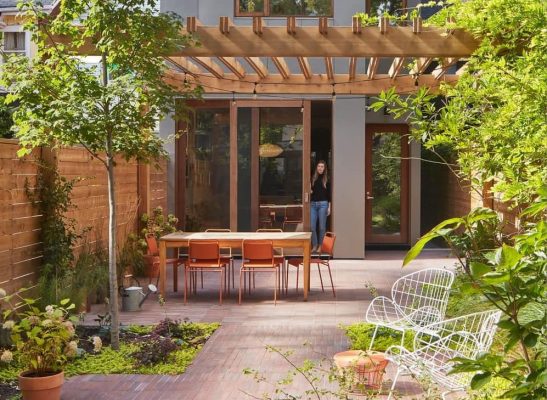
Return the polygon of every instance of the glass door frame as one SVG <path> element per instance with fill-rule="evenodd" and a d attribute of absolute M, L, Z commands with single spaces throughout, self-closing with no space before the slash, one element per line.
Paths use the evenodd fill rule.
<path fill-rule="evenodd" d="M 367 124 L 365 129 L 366 133 L 365 142 L 365 240 L 365 245 L 374 244 L 401 244 L 406 245 L 409 241 L 409 190 L 410 186 L 409 161 L 409 152 L 410 148 L 408 140 L 409 128 L 407 124 Z M 380 132 L 388 132 L 399 133 L 401 137 L 401 210 L 400 232 L 399 235 L 390 235 L 374 234 L 372 228 L 372 201 L 374 197 L 372 185 L 372 161 L 373 135 Z"/>
<path fill-rule="evenodd" d="M 238 230 L 238 148 L 238 122 L 237 117 L 239 108 L 252 108 L 251 175 L 251 225 L 255 230 L 258 226 L 259 204 L 259 148 L 260 108 L 266 107 L 271 108 L 277 107 L 282 108 L 296 108 L 303 109 L 302 117 L 303 131 L 302 171 L 303 177 L 302 181 L 303 225 L 304 232 L 310 230 L 310 185 L 305 183 L 310 183 L 311 165 L 310 155 L 311 151 L 311 100 L 235 100 L 230 103 L 230 173 L 231 177 L 230 184 L 230 228 L 233 232 Z"/>

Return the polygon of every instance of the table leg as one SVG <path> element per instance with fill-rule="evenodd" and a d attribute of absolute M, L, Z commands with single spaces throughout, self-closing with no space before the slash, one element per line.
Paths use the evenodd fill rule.
<path fill-rule="evenodd" d="M 310 267 L 311 249 L 311 245 L 309 241 L 305 241 L 303 249 L 303 262 L 304 276 L 303 283 L 304 301 L 307 301 L 308 294 L 310 287 Z"/>
<path fill-rule="evenodd" d="M 161 240 L 159 242 L 159 278 L 160 282 L 159 286 L 159 293 L 165 297 L 166 275 L 166 245 L 165 241 Z"/>

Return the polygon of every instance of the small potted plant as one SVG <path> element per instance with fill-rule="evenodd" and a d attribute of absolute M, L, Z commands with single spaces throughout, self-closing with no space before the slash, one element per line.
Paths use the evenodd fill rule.
<path fill-rule="evenodd" d="M 43 312 L 35 306 L 36 300 L 24 298 L 16 309 L 21 311 L 7 310 L 5 315 L 12 331 L 11 337 L 18 354 L 18 360 L 24 369 L 19 376 L 19 386 L 24 400 L 59 400 L 64 379 L 63 369 L 69 359 L 77 355 L 77 343 L 73 321 L 73 317 L 69 317 L 69 310 L 74 309 L 76 305 L 70 304 L 68 299 L 62 300 L 60 306 L 48 305 Z"/>

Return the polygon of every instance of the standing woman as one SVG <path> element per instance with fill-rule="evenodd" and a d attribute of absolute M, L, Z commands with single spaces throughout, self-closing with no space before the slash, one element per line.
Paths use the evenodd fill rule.
<path fill-rule="evenodd" d="M 316 252 L 320 251 L 321 246 L 326 230 L 326 222 L 331 210 L 331 201 L 330 184 L 328 178 L 328 174 L 326 162 L 322 160 L 317 163 L 311 182 L 311 219 L 312 241 L 312 252 Z"/>

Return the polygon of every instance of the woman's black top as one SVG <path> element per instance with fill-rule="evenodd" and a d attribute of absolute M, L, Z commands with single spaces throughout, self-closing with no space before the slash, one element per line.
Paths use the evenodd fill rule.
<path fill-rule="evenodd" d="M 331 200 L 330 188 L 330 184 L 327 180 L 326 189 L 323 184 L 323 180 L 321 175 L 319 175 L 312 187 L 311 200 L 316 202 L 319 201 L 326 201 L 330 202 Z"/>

